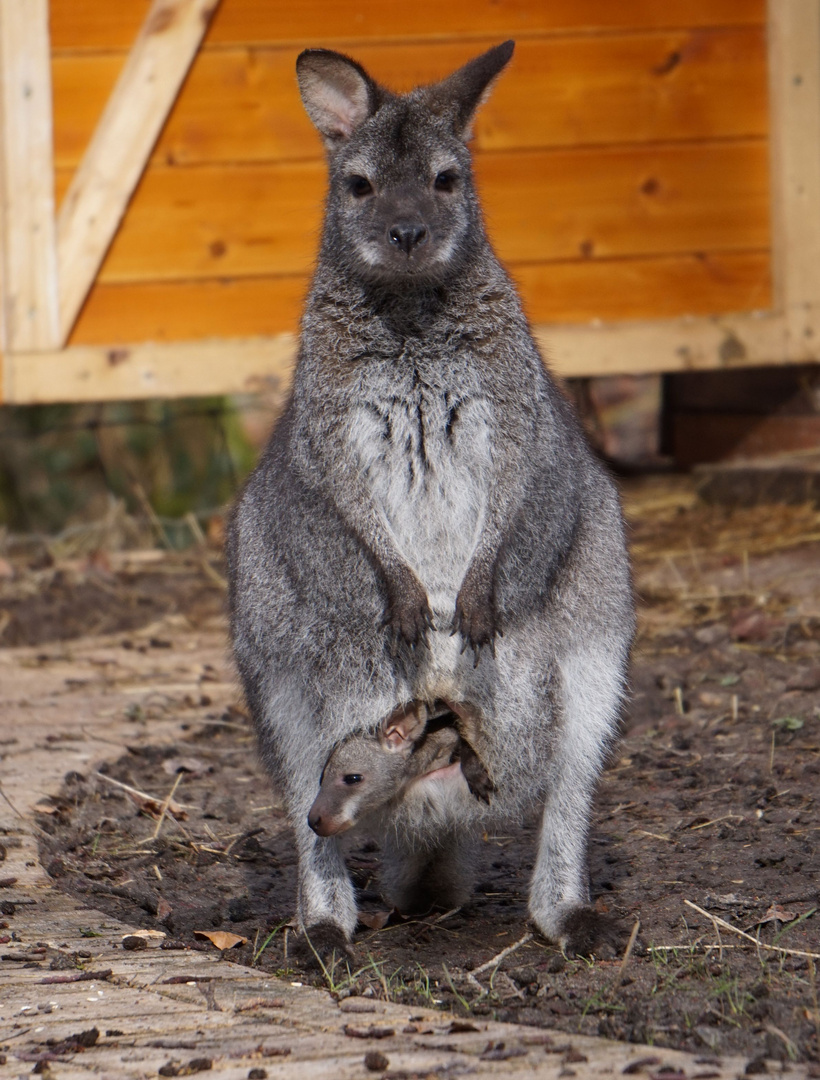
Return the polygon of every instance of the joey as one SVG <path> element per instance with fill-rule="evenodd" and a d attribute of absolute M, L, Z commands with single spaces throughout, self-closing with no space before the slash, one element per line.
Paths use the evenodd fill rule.
<path fill-rule="evenodd" d="M 401 798 L 413 782 L 424 777 L 432 777 L 451 766 L 460 769 L 470 791 L 475 797 L 489 803 L 492 783 L 486 770 L 470 744 L 464 740 L 455 726 L 456 715 L 447 711 L 432 718 L 427 705 L 417 702 L 399 708 L 382 722 L 375 733 L 357 732 L 344 739 L 334 748 L 325 764 L 320 780 L 320 790 L 308 814 L 308 825 L 320 836 L 337 835 L 356 825 L 359 820 Z"/>

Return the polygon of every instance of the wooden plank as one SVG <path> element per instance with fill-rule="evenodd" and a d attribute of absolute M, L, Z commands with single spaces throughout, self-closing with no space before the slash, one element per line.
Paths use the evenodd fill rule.
<path fill-rule="evenodd" d="M 513 64 L 478 117 L 473 145 L 478 151 L 766 135 L 767 130 L 765 34 L 761 26 L 526 40 L 518 46 Z M 323 157 L 295 88 L 293 49 L 251 48 L 203 50 L 175 103 L 154 154 L 154 160 L 186 164 Z M 119 54 L 59 55 L 53 63 L 55 159 L 60 167 L 77 163 L 122 64 Z M 475 43 L 436 43 L 420 48 L 416 45 L 361 46 L 355 56 L 373 75 L 399 90 L 432 81 L 457 67 L 475 52 Z M 521 108 L 524 102 L 543 101 L 543 109 Z"/>
<path fill-rule="evenodd" d="M 270 339 L 198 341 L 157 345 L 143 344 L 115 348 L 78 346 L 52 352 L 9 355 L 5 356 L 4 387 L 6 405 L 67 401 L 95 401 L 226 394 L 251 391 L 270 381 L 280 390 L 289 377 L 296 351 L 296 336 L 286 334 Z M 535 327 L 535 334 L 552 369 L 562 377 L 724 369 L 783 362 L 789 358 L 787 325 L 783 316 L 738 314 L 707 318 L 629 322 L 612 325 Z M 812 359 L 820 360 L 820 349 Z M 820 344 L 820 331 L 814 338 Z"/>
<path fill-rule="evenodd" d="M 584 322 L 602 320 L 672 317 L 768 308 L 770 304 L 768 252 L 753 252 L 618 260 L 588 260 L 513 266 L 512 273 L 519 285 L 528 314 L 534 322 Z M 309 278 L 305 276 L 168 282 L 98 283 L 93 287 L 68 343 L 105 345 L 122 341 L 184 341 L 198 338 L 270 336 L 297 329 Z"/>
<path fill-rule="evenodd" d="M 58 222 L 58 245 L 60 324 L 62 340 L 65 340 L 101 263 L 200 42 L 218 0 L 156 0 L 152 6 L 85 155 L 63 201 Z"/>
<path fill-rule="evenodd" d="M 0 247 L 2 251 L 2 329 L 0 333 L 5 347 L 15 349 L 53 348 L 58 343 L 57 282 L 55 247 L 50 74 L 48 24 L 48 0 L 4 0 L 0 5 L 0 181 L 2 204 L 0 212 Z"/>
<path fill-rule="evenodd" d="M 771 0 L 769 12 L 770 66 L 770 89 L 772 108 L 771 164 L 772 182 L 773 256 L 776 306 L 785 311 L 791 327 L 792 353 L 799 357 L 803 349 L 808 357 L 816 352 L 814 314 L 820 307 L 820 155 L 817 150 L 820 137 L 820 7 L 815 0 Z"/>
<path fill-rule="evenodd" d="M 192 341 L 165 345 L 146 344 L 118 347 L 76 347 L 50 352 L 8 355 L 4 359 L 4 404 L 31 404 L 78 401 L 96 401 L 214 395 L 257 391 L 268 385 L 281 386 L 289 379 L 295 354 L 295 339 L 291 334 L 274 338 L 245 340 Z"/>
<path fill-rule="evenodd" d="M 488 154 L 476 156 L 476 168 L 491 234 L 503 259 L 510 263 L 564 259 L 723 251 L 758 251 L 768 247 L 768 175 L 765 143 L 756 139 L 737 142 Z M 310 161 L 182 168 L 151 167 L 144 176 L 102 268 L 99 280 L 109 282 L 164 280 L 308 273 L 313 261 L 324 195 L 325 166 Z M 66 181 L 59 171 L 58 186 Z"/>
<path fill-rule="evenodd" d="M 374 39 L 393 40 L 404 38 L 423 40 L 453 38 L 506 37 L 572 31 L 606 31 L 644 27 L 657 29 L 701 26 L 762 25 L 765 19 L 765 0 L 634 0 L 628 3 L 615 3 L 611 0 L 551 0 L 550 4 L 528 0 L 454 0 L 444 5 L 435 0 L 420 0 L 413 4 L 387 4 L 382 0 L 356 0 L 342 5 L 332 0 L 303 0 L 298 4 L 282 5 L 251 0 L 229 0 L 221 9 L 208 38 L 219 45 L 280 41 L 299 46 L 336 44 Z M 93 0 L 52 0 L 52 35 L 56 48 L 86 50 L 128 47 L 145 15 L 147 0 L 120 0 L 108 4 Z"/>
<path fill-rule="evenodd" d="M 586 260 L 532 264 L 513 264 L 509 268 L 519 287 L 529 318 L 536 323 L 584 323 L 596 320 L 670 319 L 685 316 L 703 316 L 721 313 L 766 310 L 771 307 L 770 265 L 768 251 L 734 253 L 730 252 L 645 258 Z"/>

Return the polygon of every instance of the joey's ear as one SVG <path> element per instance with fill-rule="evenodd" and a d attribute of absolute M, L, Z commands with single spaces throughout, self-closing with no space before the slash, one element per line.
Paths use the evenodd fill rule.
<path fill-rule="evenodd" d="M 471 136 L 472 122 L 477 109 L 489 95 L 495 80 L 501 73 L 513 55 L 516 42 L 508 40 L 469 61 L 445 79 L 429 88 L 428 97 L 432 108 L 452 112 L 456 134 L 466 142 Z"/>
<path fill-rule="evenodd" d="M 323 49 L 312 49 L 301 52 L 296 63 L 297 78 L 304 106 L 311 120 L 323 137 L 329 148 L 350 137 L 360 124 L 374 112 L 378 104 L 377 86 L 358 63 L 340 53 Z"/>
<path fill-rule="evenodd" d="M 409 754 L 412 750 L 415 743 L 423 733 L 428 717 L 426 705 L 419 703 L 412 704 L 400 707 L 383 720 L 378 731 L 378 737 L 383 749 L 388 751 Z"/>

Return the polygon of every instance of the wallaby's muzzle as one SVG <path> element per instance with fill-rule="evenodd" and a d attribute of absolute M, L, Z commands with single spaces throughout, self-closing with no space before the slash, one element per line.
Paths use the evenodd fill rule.
<path fill-rule="evenodd" d="M 421 221 L 399 221 L 388 229 L 388 240 L 390 244 L 399 248 L 410 256 L 413 250 L 425 244 L 428 239 L 428 229 Z"/>

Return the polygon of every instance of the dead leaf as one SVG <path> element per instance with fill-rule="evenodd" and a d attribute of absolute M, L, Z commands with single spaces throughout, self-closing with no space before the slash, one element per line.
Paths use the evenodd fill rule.
<path fill-rule="evenodd" d="M 4 558 L 0 556 L 0 578 L 4 578 L 9 579 L 14 577 L 15 573 L 14 568 L 10 562 Z"/>
<path fill-rule="evenodd" d="M 156 918 L 161 922 L 164 922 L 171 914 L 173 909 L 170 903 L 165 898 L 159 897 L 157 904 Z"/>
<path fill-rule="evenodd" d="M 159 948 L 166 938 L 167 935 L 162 931 L 140 929 L 133 931 L 123 936 L 122 941 L 123 947 L 131 950 L 135 950 L 145 948 Z"/>
<path fill-rule="evenodd" d="M 152 817 L 156 818 L 160 816 L 165 801 L 130 790 L 126 790 L 126 794 L 136 805 L 138 809 Z M 166 808 L 166 814 L 177 820 L 183 821 L 188 819 L 187 811 L 179 804 L 171 800 Z"/>
<path fill-rule="evenodd" d="M 358 919 L 359 923 L 373 930 L 379 930 L 384 928 L 387 924 L 392 913 L 388 911 L 377 911 L 375 912 L 358 912 Z"/>
<path fill-rule="evenodd" d="M 785 923 L 790 922 L 797 918 L 799 914 L 786 910 L 776 903 L 771 905 L 763 917 L 755 925 L 761 925 L 772 921 Z"/>
<path fill-rule="evenodd" d="M 225 931 L 195 931 L 193 936 L 208 939 L 218 949 L 221 951 L 235 947 L 247 943 L 248 938 Z"/>
<path fill-rule="evenodd" d="M 55 806 L 39 803 L 33 806 L 33 810 L 36 812 L 49 815 L 55 815 L 59 813 L 59 808 Z"/>

